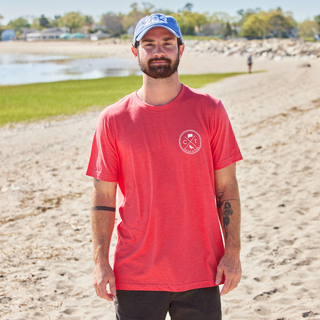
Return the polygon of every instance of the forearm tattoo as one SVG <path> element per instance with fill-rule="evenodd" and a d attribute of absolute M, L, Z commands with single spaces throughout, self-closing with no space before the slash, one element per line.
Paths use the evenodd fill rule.
<path fill-rule="evenodd" d="M 224 202 L 229 201 L 239 201 L 239 199 L 228 199 L 224 200 L 223 197 L 224 199 L 224 193 L 222 192 L 218 192 L 220 193 L 216 194 L 217 206 L 219 210 L 223 205 Z"/>
<path fill-rule="evenodd" d="M 115 212 L 115 208 L 114 207 L 100 206 L 93 206 L 92 208 L 91 206 L 91 211 L 106 211 Z"/>
<path fill-rule="evenodd" d="M 233 213 L 233 209 L 232 211 L 231 204 L 229 202 L 225 202 L 224 208 L 222 212 L 223 218 L 223 225 L 225 232 L 226 240 L 228 237 L 228 225 L 230 224 L 230 220 L 229 215 L 230 217 Z"/>
<path fill-rule="evenodd" d="M 224 193 L 222 192 L 221 192 L 216 195 L 217 203 L 217 207 L 220 208 L 222 207 L 224 200 L 222 198 L 224 197 Z"/>
<path fill-rule="evenodd" d="M 234 200 L 239 201 L 239 199 L 230 199 L 224 200 L 224 193 L 222 192 L 220 192 L 216 194 L 217 204 L 218 209 L 222 208 L 223 204 L 224 206 L 224 208 L 222 210 L 223 226 L 225 233 L 226 240 L 228 237 L 228 226 L 230 223 L 230 217 L 233 213 L 233 212 L 230 201 Z"/>

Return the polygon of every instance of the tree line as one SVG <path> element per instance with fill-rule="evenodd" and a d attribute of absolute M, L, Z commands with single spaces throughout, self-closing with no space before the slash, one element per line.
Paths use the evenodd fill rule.
<path fill-rule="evenodd" d="M 12 20 L 5 26 L 1 26 L 1 31 L 9 28 L 13 29 L 18 37 L 27 28 L 31 28 L 41 30 L 47 28 L 68 27 L 72 33 L 78 31 L 86 33 L 95 33 L 98 29 L 108 33 L 113 37 L 120 37 L 126 34 L 132 34 L 135 26 L 141 18 L 152 13 L 158 12 L 175 17 L 181 29 L 183 35 L 192 36 L 196 35 L 205 36 L 213 36 L 221 38 L 238 37 L 245 37 L 250 39 L 283 38 L 296 37 L 310 39 L 320 32 L 320 15 L 316 15 L 313 20 L 308 19 L 299 23 L 295 21 L 291 12 L 283 12 L 281 7 L 267 11 L 264 11 L 259 8 L 246 10 L 242 9 L 238 11 L 236 17 L 223 12 L 217 12 L 212 14 L 193 12 L 193 3 L 188 3 L 182 8 L 176 12 L 166 9 L 156 8 L 153 4 L 144 2 L 141 6 L 134 2 L 130 7 L 130 12 L 126 14 L 110 12 L 102 14 L 100 21 L 94 21 L 93 17 L 89 15 L 85 15 L 79 12 L 70 12 L 62 16 L 57 15 L 52 19 L 43 15 L 34 19 L 31 23 L 26 19 L 22 17 Z"/>

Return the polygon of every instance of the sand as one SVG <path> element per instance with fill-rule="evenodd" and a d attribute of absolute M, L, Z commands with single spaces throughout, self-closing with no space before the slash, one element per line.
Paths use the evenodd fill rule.
<path fill-rule="evenodd" d="M 223 320 L 262 319 L 271 320 L 320 319 L 320 160 L 320 60 L 300 61 L 279 61 L 255 60 L 253 68 L 268 72 L 243 75 L 205 86 L 201 89 L 223 100 L 230 117 L 244 158 L 238 165 L 238 177 L 242 203 L 242 257 L 243 275 L 239 287 L 222 298 Z M 115 319 L 113 304 L 97 297 L 92 286 L 92 249 L 89 220 L 91 181 L 85 174 L 92 137 L 99 113 L 93 112 L 85 114 L 28 124 L 0 127 L 0 232 L 1 254 L 0 289 L 0 319 L 68 319 L 72 320 Z M 205 72 L 246 71 L 245 60 L 230 58 L 186 55 L 180 64 L 183 72 Z M 0 44 L 0 52 L 26 48 L 23 43 L 12 43 L 5 48 Z M 63 48 L 59 50 L 72 54 L 89 54 L 79 46 L 75 49 Z M 33 43 L 39 53 L 43 53 L 40 44 Z M 110 45 L 109 52 L 116 53 L 116 45 Z M 301 67 L 304 62 L 310 63 L 312 67 Z M 114 233 L 112 244 L 113 249 L 117 240 Z"/>

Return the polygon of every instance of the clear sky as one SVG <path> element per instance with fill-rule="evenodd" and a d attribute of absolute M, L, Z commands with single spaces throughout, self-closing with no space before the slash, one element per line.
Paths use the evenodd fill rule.
<path fill-rule="evenodd" d="M 238 9 L 246 9 L 250 8 L 255 9 L 258 7 L 266 11 L 280 6 L 283 11 L 292 11 L 294 18 L 298 21 L 302 21 L 308 18 L 312 18 L 316 15 L 320 14 L 320 0 L 270 0 L 266 1 L 254 0 L 245 0 L 241 1 L 235 0 L 221 0 L 223 1 L 203 0 L 192 1 L 184 0 L 163 0 L 159 1 L 149 0 L 142 1 L 126 0 L 56 0 L 52 1 L 36 0 L 1 0 L 0 13 L 4 18 L 1 24 L 6 24 L 11 20 L 21 16 L 29 18 L 38 17 L 42 14 L 52 18 L 56 15 L 62 15 L 71 11 L 79 11 L 87 15 L 92 15 L 96 21 L 102 14 L 111 11 L 117 13 L 121 12 L 127 14 L 130 10 L 130 6 L 133 2 L 137 2 L 140 6 L 144 2 L 148 2 L 154 4 L 156 8 L 161 8 L 176 11 L 182 8 L 188 2 L 194 3 L 193 11 L 200 12 L 225 12 L 235 16 Z"/>

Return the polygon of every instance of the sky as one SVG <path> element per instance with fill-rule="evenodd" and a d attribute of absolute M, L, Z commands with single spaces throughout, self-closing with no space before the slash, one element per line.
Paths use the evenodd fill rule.
<path fill-rule="evenodd" d="M 265 11 L 276 8 L 280 6 L 283 11 L 293 11 L 293 16 L 298 22 L 309 18 L 313 19 L 314 16 L 320 14 L 320 0 L 270 0 L 266 1 L 252 0 L 226 0 L 222 1 L 204 0 L 199 0 L 195 1 L 189 0 L 170 0 L 152 1 L 118 0 L 59 0 L 50 1 L 36 0 L 1 0 L 0 9 L 0 14 L 5 18 L 0 22 L 5 26 L 10 20 L 15 19 L 21 16 L 30 20 L 43 14 L 47 17 L 53 18 L 56 15 L 63 15 L 68 12 L 73 11 L 79 11 L 86 15 L 92 15 L 97 22 L 102 14 L 111 11 L 117 13 L 121 12 L 127 14 L 130 10 L 130 5 L 136 1 L 141 7 L 143 2 L 148 2 L 152 4 L 157 8 L 168 9 L 174 11 L 183 8 L 186 3 L 190 2 L 194 4 L 193 11 L 201 13 L 206 12 L 212 13 L 215 12 L 225 12 L 236 17 L 238 9 L 255 9 L 258 7 Z"/>

